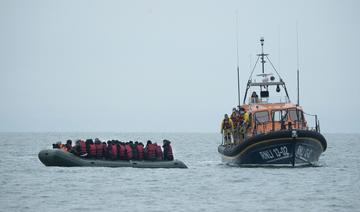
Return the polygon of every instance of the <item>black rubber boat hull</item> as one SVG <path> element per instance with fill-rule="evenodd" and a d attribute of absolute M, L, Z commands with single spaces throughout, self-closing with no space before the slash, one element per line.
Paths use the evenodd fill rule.
<path fill-rule="evenodd" d="M 74 167 L 122 167 L 145 168 L 188 168 L 183 162 L 178 160 L 170 161 L 138 161 L 132 160 L 128 161 L 116 160 L 116 161 L 96 159 L 87 159 L 76 156 L 71 153 L 58 149 L 46 149 L 48 150 L 43 150 L 39 152 L 38 156 L 40 161 L 46 166 Z"/>
<path fill-rule="evenodd" d="M 319 133 L 314 131 L 300 130 L 286 130 L 282 131 L 277 131 L 253 136 L 243 143 L 236 145 L 226 145 L 228 146 L 221 145 L 217 148 L 222 157 L 222 161 L 230 165 L 249 166 L 300 166 L 313 165 L 317 163 L 321 154 L 326 150 L 327 146 L 325 138 Z"/>

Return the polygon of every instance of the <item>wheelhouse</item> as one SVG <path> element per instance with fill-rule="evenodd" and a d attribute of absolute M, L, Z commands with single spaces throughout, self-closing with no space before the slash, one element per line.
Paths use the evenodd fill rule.
<path fill-rule="evenodd" d="M 274 105 L 262 105 L 261 109 L 257 104 L 256 107 L 260 109 L 255 109 L 251 110 L 252 112 L 252 116 L 250 124 L 250 128 L 251 130 L 247 133 L 254 134 L 265 133 L 273 131 L 283 130 L 290 129 L 308 129 L 307 123 L 302 108 L 292 104 L 286 105 L 275 107 Z"/>

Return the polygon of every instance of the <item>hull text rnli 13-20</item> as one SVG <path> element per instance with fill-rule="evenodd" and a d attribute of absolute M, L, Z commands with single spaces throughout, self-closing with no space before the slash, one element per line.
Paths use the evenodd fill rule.
<path fill-rule="evenodd" d="M 264 54 L 263 49 L 264 39 L 260 38 L 262 50 L 258 57 L 247 84 L 243 104 L 233 109 L 233 113 L 229 116 L 225 115 L 221 125 L 221 131 L 223 135 L 223 140 L 222 144 L 218 146 L 218 151 L 222 157 L 222 161 L 230 165 L 249 166 L 297 166 L 312 165 L 317 163 L 321 154 L 327 149 L 327 143 L 324 137 L 320 133 L 319 121 L 316 115 L 312 115 L 305 113 L 299 103 L 295 104 L 291 103 L 289 97 L 285 83 L 269 59 L 268 54 Z M 256 75 L 259 80 L 252 77 L 257 64 L 260 60 L 262 73 Z M 265 62 L 269 62 L 276 74 L 266 73 L 264 69 Z M 314 123 L 312 128 L 308 120 L 304 118 L 312 116 Z M 285 94 L 281 98 L 281 93 Z M 249 92 L 251 95 L 247 98 Z"/>

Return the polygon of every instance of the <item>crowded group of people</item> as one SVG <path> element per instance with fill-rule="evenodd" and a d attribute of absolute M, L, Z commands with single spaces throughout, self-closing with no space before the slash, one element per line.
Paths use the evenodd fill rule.
<path fill-rule="evenodd" d="M 96 138 L 95 140 L 91 139 L 83 140 L 78 140 L 75 142 L 75 146 L 72 146 L 72 140 L 67 140 L 66 144 L 63 144 L 60 142 L 53 144 L 53 148 L 62 149 L 80 157 L 95 159 L 118 160 L 141 160 L 160 161 L 165 160 L 170 161 L 174 160 L 171 144 L 170 140 L 163 140 L 163 149 L 157 143 L 153 143 L 149 140 L 147 141 L 146 146 L 141 142 L 136 141 L 122 142 L 118 140 L 110 140 L 106 142 L 101 141 L 100 139 Z"/>
<path fill-rule="evenodd" d="M 246 135 L 247 129 L 249 128 L 251 121 L 251 114 L 248 110 L 247 112 L 243 107 L 238 106 L 238 108 L 233 108 L 232 113 L 229 118 L 228 114 L 225 114 L 223 119 L 221 123 L 221 132 L 223 135 L 223 143 L 224 145 L 241 143 L 244 139 Z"/>

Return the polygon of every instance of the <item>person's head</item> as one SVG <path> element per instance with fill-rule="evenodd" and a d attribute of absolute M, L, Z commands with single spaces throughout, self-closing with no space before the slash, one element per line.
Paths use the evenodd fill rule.
<path fill-rule="evenodd" d="M 163 144 L 170 144 L 171 142 L 169 140 L 165 139 L 163 140 Z"/>
<path fill-rule="evenodd" d="M 149 144 L 153 144 L 152 143 L 149 139 L 147 142 L 147 146 Z"/>
<path fill-rule="evenodd" d="M 236 112 L 236 108 L 233 108 L 232 111 L 235 112 Z"/>
<path fill-rule="evenodd" d="M 68 139 L 70 140 L 67 140 L 66 144 L 71 145 L 72 144 L 72 140 Z"/>
<path fill-rule="evenodd" d="M 226 119 L 228 119 L 228 114 L 225 114 L 224 117 Z"/>

